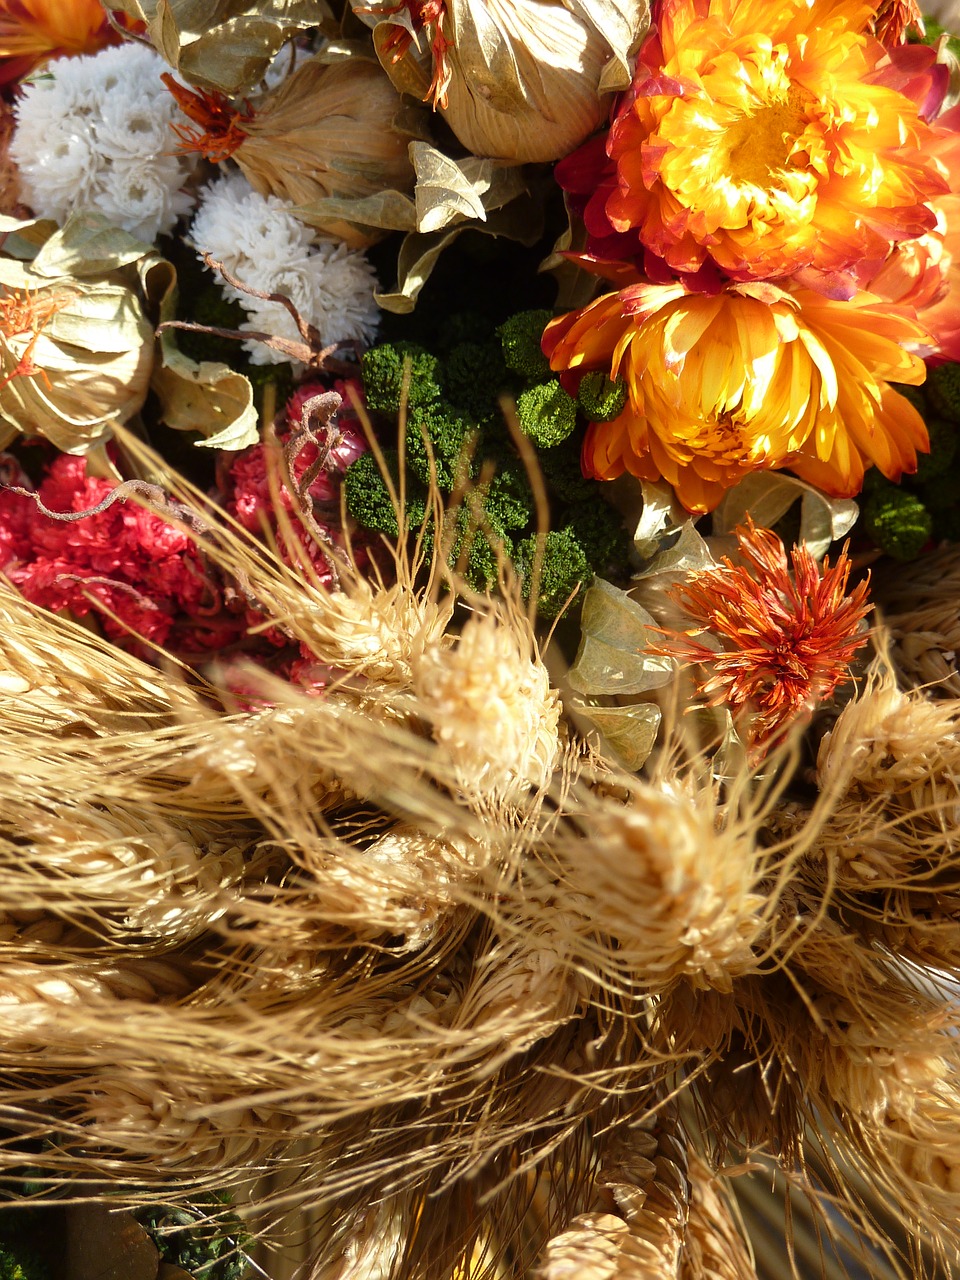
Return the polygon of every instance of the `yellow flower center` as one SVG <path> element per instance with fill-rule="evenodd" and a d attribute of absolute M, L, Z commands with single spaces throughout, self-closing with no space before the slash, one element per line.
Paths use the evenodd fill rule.
<path fill-rule="evenodd" d="M 766 104 L 727 127 L 716 150 L 716 159 L 721 170 L 736 184 L 749 184 L 764 188 L 775 182 L 781 172 L 787 168 L 799 137 L 806 127 L 805 115 L 797 104 L 799 93 L 792 87 L 787 101 Z"/>

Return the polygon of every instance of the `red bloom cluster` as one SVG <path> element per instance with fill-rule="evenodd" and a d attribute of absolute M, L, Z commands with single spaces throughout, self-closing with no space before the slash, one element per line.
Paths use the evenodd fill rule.
<path fill-rule="evenodd" d="M 27 598 L 56 612 L 67 610 L 76 616 L 97 614 L 105 634 L 125 648 L 143 649 L 138 638 L 188 654 L 206 653 L 237 640 L 243 621 L 223 612 L 220 585 L 206 566 L 188 534 L 131 501 L 118 501 L 96 514 L 64 521 L 45 515 L 31 498 L 5 489 L 0 492 L 0 566 Z M 85 459 L 61 454 L 54 459 L 37 492 L 47 510 L 74 515 L 97 506 L 115 487 L 114 481 L 87 476 Z"/>

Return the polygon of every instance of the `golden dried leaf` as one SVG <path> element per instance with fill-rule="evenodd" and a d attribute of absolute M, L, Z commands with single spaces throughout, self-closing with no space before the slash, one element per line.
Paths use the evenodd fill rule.
<path fill-rule="evenodd" d="M 39 246 L 32 264 L 0 256 L 0 440 L 5 446 L 20 433 L 43 436 L 64 452 L 84 453 L 109 437 L 112 424 L 123 422 L 137 412 L 146 397 L 152 361 L 152 330 L 135 293 L 114 270 L 100 271 L 103 257 L 87 262 L 71 242 L 72 228 L 67 224 L 45 261 L 45 244 Z M 55 270 L 68 257 L 81 273 Z M 22 227 L 22 237 L 37 229 Z M 20 248 L 32 242 L 26 237 Z"/>
<path fill-rule="evenodd" d="M 576 691 L 589 695 L 612 695 L 638 693 L 661 686 L 669 680 L 673 671 L 673 663 L 669 658 L 648 655 L 644 651 L 650 642 L 648 628 L 655 625 L 655 619 L 625 592 L 599 577 L 585 594 L 581 618 L 581 642 L 575 663 L 568 675 L 569 682 Z"/>
<path fill-rule="evenodd" d="M 324 0 L 121 0 L 113 7 L 146 24 L 148 37 L 166 61 L 193 84 L 232 95 L 251 89 L 261 80 L 273 56 L 288 39 L 305 29 L 331 20 L 332 14 Z"/>
<path fill-rule="evenodd" d="M 827 552 L 831 543 L 845 536 L 855 524 L 859 511 L 857 503 L 850 499 L 829 497 L 814 487 L 792 476 L 783 473 L 757 472 L 746 477 L 734 488 L 727 492 L 713 516 L 714 533 L 720 535 L 732 532 L 749 514 L 757 525 L 772 528 L 796 502 L 800 501 L 800 527 L 796 543 L 806 545 L 813 555 L 819 558 Z"/>
<path fill-rule="evenodd" d="M 258 414 L 254 403 L 253 388 L 248 378 L 220 362 L 197 362 L 178 349 L 175 330 L 165 329 L 157 338 L 157 354 L 150 385 L 160 402 L 164 424 L 173 429 L 196 432 L 204 437 L 196 442 L 202 448 L 243 449 L 259 441 Z M 176 269 L 170 262 L 154 253 L 137 263 L 142 287 L 159 322 L 173 319 L 176 313 L 177 293 Z"/>

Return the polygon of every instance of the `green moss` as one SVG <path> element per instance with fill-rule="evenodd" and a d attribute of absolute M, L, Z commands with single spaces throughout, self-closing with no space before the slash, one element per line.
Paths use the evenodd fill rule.
<path fill-rule="evenodd" d="M 546 533 L 537 598 L 537 613 L 543 620 L 551 620 L 559 615 L 575 587 L 587 585 L 592 580 L 593 572 L 584 549 L 574 531 L 569 527 Z M 516 549 L 515 564 L 521 578 L 524 597 L 529 599 L 537 550 L 537 536 L 531 536 L 520 543 Z"/>
<path fill-rule="evenodd" d="M 549 363 L 541 348 L 541 341 L 544 329 L 552 317 L 552 313 L 545 309 L 518 312 L 509 318 L 496 330 L 502 345 L 503 358 L 507 368 L 528 379 L 542 379 L 550 375 Z"/>
<path fill-rule="evenodd" d="M 432 468 L 435 472 L 437 487 L 449 494 L 461 478 L 463 466 L 472 469 L 468 461 L 471 441 L 478 437 L 478 428 L 475 422 L 444 402 L 438 403 L 412 408 L 408 416 L 406 434 L 406 455 L 408 470 L 425 485 L 430 484 Z M 428 453 L 425 436 L 431 446 Z"/>
<path fill-rule="evenodd" d="M 484 343 L 464 342 L 454 347 L 443 362 L 441 380 L 446 399 L 455 407 L 470 416 L 480 420 L 498 412 L 498 398 L 507 385 L 509 375 L 504 363 L 499 343 L 492 340 Z"/>
<path fill-rule="evenodd" d="M 609 574 L 620 575 L 628 569 L 632 539 L 624 526 L 621 514 L 601 499 L 575 511 L 567 526 L 577 539 L 592 570 L 602 576 Z"/>
<path fill-rule="evenodd" d="M 593 371 L 584 375 L 579 385 L 577 399 L 586 418 L 592 422 L 608 422 L 619 416 L 626 404 L 627 398 L 626 383 L 621 379 L 612 380 L 603 371 Z"/>
<path fill-rule="evenodd" d="M 439 363 L 438 358 L 416 344 L 402 341 L 370 348 L 361 358 L 361 373 L 367 406 L 372 411 L 387 414 L 399 413 L 403 387 L 405 364 L 409 361 L 410 375 L 407 397 L 408 409 L 432 404 L 441 398 Z"/>
<path fill-rule="evenodd" d="M 202 1207 L 190 1208 L 168 1205 L 153 1206 L 135 1211 L 135 1216 L 154 1241 L 163 1261 L 183 1269 L 196 1280 L 240 1280 L 249 1273 L 241 1251 L 249 1240 L 241 1222 L 212 1195 Z"/>
<path fill-rule="evenodd" d="M 873 490 L 864 504 L 862 516 L 865 530 L 877 546 L 892 558 L 903 561 L 914 560 L 933 534 L 933 517 L 916 494 L 890 485 Z"/>
<path fill-rule="evenodd" d="M 950 363 L 940 365 L 929 370 L 926 384 L 927 400 L 936 413 L 954 423 L 960 422 L 960 364 Z"/>
<path fill-rule="evenodd" d="M 355 460 L 346 471 L 344 481 L 347 509 L 355 521 L 365 528 L 395 538 L 399 536 L 398 518 L 386 482 L 373 453 L 368 451 Z M 417 530 L 424 520 L 426 509 L 426 493 L 420 486 L 408 483 L 405 498 L 407 528 Z M 396 450 L 386 450 L 383 458 L 399 496 L 399 457 Z"/>
<path fill-rule="evenodd" d="M 540 449 L 551 449 L 564 441 L 576 427 L 577 404 L 561 386 L 558 380 L 553 379 L 547 382 L 535 384 L 521 393 L 517 400 L 517 416 L 521 428 Z"/>
<path fill-rule="evenodd" d="M 958 426 L 939 418 L 930 417 L 927 421 L 927 427 L 930 440 L 930 453 L 919 453 L 917 469 L 911 480 L 912 485 L 923 486 L 945 473 L 951 465 L 957 452 L 958 440 Z"/>

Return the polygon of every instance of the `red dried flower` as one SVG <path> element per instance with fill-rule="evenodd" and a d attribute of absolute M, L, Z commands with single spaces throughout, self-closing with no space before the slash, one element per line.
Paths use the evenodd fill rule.
<path fill-rule="evenodd" d="M 697 687 L 707 706 L 727 705 L 735 717 L 745 717 L 749 742 L 761 751 L 772 745 L 799 716 L 809 713 L 848 677 L 848 663 L 867 638 L 858 626 L 870 608 L 867 580 L 847 593 L 851 564 L 844 548 L 833 566 L 825 559 L 822 570 L 808 548 L 795 545 L 788 560 L 782 541 L 768 529 L 758 528 L 750 521 L 735 531 L 743 564 L 724 557 L 721 567 L 697 573 L 668 593 L 699 625 L 685 632 L 663 631 L 667 641 L 656 651 L 705 668 Z M 709 636 L 712 643 L 700 642 L 693 637 Z"/>

